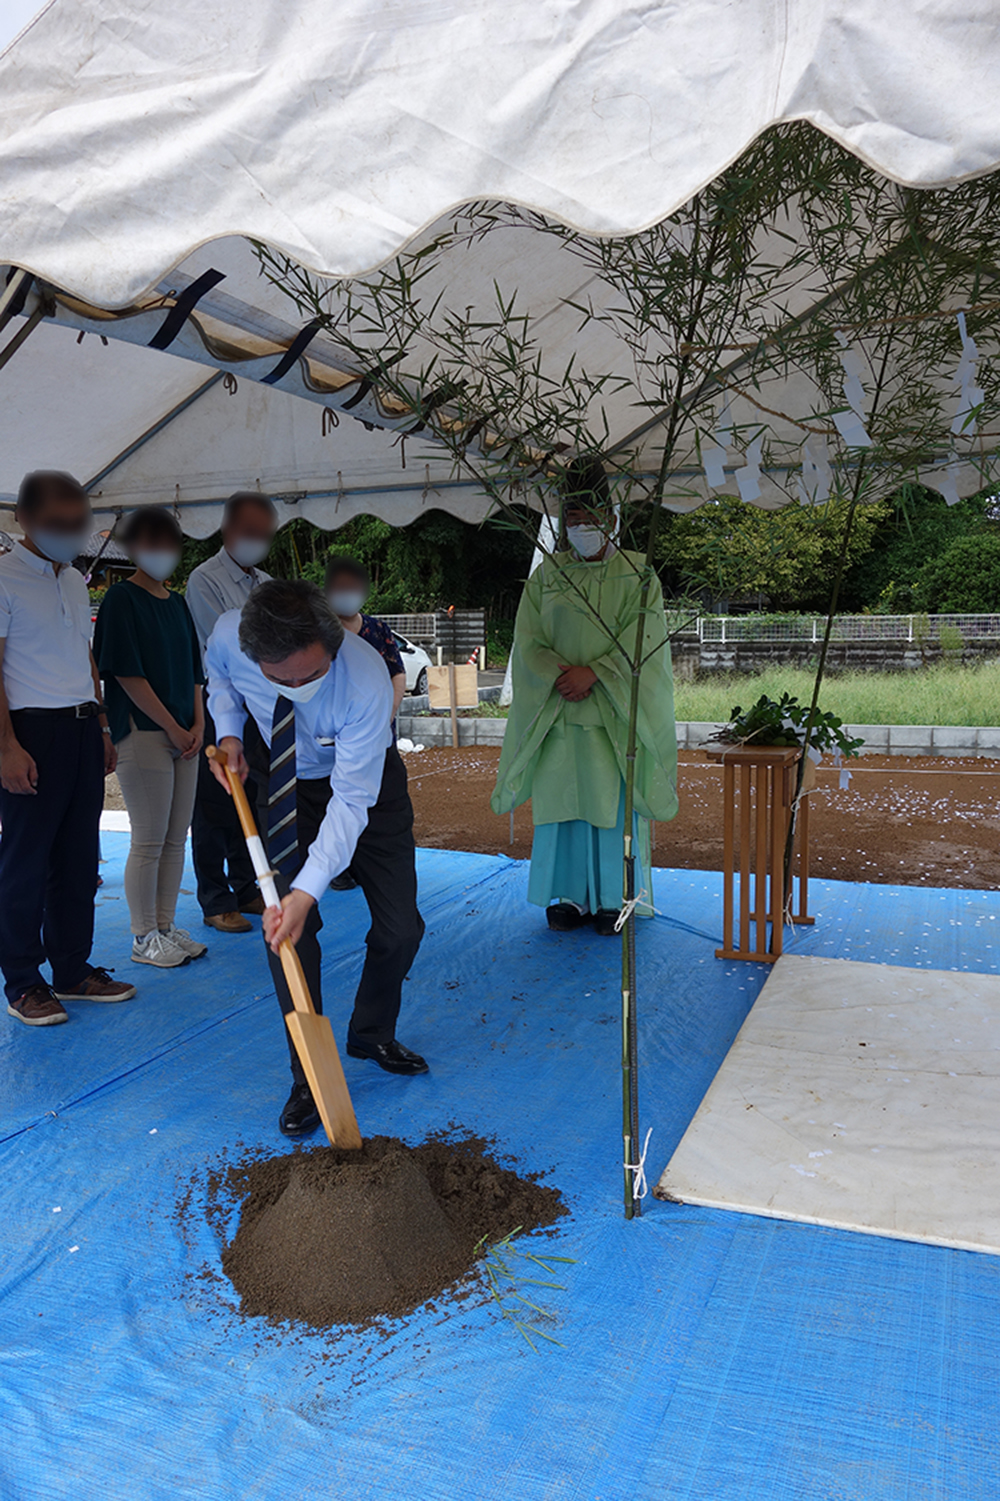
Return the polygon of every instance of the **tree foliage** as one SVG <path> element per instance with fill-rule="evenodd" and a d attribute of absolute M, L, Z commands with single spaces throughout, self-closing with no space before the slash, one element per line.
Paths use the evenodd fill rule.
<path fill-rule="evenodd" d="M 454 605 L 459 608 L 483 608 L 489 617 L 508 618 L 513 614 L 530 565 L 533 542 L 529 533 L 494 518 L 478 526 L 467 523 L 433 509 L 408 526 L 396 529 L 376 517 L 356 517 L 335 531 L 323 531 L 302 518 L 283 525 L 262 568 L 276 577 L 306 577 L 322 583 L 330 554 L 350 554 L 364 563 L 373 578 L 369 607 L 380 613 L 425 612 Z M 187 539 L 182 566 L 175 581 L 183 585 L 193 568 L 217 551 L 222 541 L 217 533 L 207 540 Z"/>
<path fill-rule="evenodd" d="M 657 547 L 657 564 L 677 593 L 699 594 L 709 610 L 759 608 L 777 611 L 818 611 L 826 608 L 831 576 L 841 548 L 849 500 L 841 497 L 814 511 L 791 506 L 778 511 L 763 511 L 731 497 L 722 497 L 692 513 L 674 518 L 661 532 Z M 865 556 L 891 508 L 882 500 L 861 507 L 852 530 L 847 555 L 849 564 Z"/>
<path fill-rule="evenodd" d="M 987 613 L 1000 612 L 1000 529 L 957 537 L 930 559 L 920 573 L 915 593 L 917 608 L 932 613 Z"/>

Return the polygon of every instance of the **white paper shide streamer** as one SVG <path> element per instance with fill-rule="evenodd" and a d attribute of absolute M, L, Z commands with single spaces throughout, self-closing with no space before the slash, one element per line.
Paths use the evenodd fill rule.
<path fill-rule="evenodd" d="M 741 499 L 745 502 L 757 501 L 761 494 L 760 481 L 760 466 L 762 455 L 763 434 L 760 434 L 747 448 L 745 454 L 746 466 L 736 471 L 735 475 Z"/>
<path fill-rule="evenodd" d="M 832 471 L 826 439 L 820 435 L 812 434 L 803 445 L 801 458 L 802 470 L 800 475 L 796 477 L 800 503 L 804 505 L 817 505 L 829 499 L 832 482 Z"/>
<path fill-rule="evenodd" d="M 979 354 L 975 341 L 968 335 L 965 312 L 958 312 L 956 316 L 961 342 L 961 351 L 952 384 L 959 390 L 957 408 L 951 424 L 951 432 L 954 438 L 961 436 L 970 439 L 975 435 L 977 423 L 976 412 L 984 400 L 984 391 L 976 384 Z M 955 506 L 961 499 L 958 488 L 961 471 L 961 459 L 953 446 L 944 473 L 935 477 L 935 485 L 949 506 Z"/>
<path fill-rule="evenodd" d="M 837 330 L 836 336 L 841 348 L 839 357 L 844 373 L 843 392 L 850 410 L 833 412 L 833 421 L 843 441 L 848 447 L 859 448 L 872 446 L 872 441 L 865 428 L 866 413 L 863 380 L 865 369 L 863 357 L 856 351 L 850 348 L 847 336 Z"/>
<path fill-rule="evenodd" d="M 951 431 L 954 436 L 964 435 L 971 438 L 976 428 L 975 410 L 984 402 L 984 391 L 975 384 L 979 357 L 977 346 L 967 332 L 965 312 L 958 312 L 957 319 L 961 341 L 961 351 L 953 382 L 959 391 L 958 407 L 951 425 Z"/>
<path fill-rule="evenodd" d="M 722 489 L 725 485 L 725 472 L 724 467 L 728 449 L 732 440 L 732 423 L 728 396 L 721 406 L 715 429 L 713 442 L 704 444 L 700 452 L 708 486 L 713 489 Z"/>

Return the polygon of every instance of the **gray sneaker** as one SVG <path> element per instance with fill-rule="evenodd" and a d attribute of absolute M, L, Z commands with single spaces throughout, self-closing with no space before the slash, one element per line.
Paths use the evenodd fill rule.
<path fill-rule="evenodd" d="M 37 984 L 30 987 L 13 1001 L 8 1001 L 8 1014 L 30 1026 L 48 1026 L 68 1021 L 68 1014 L 47 985 Z"/>
<path fill-rule="evenodd" d="M 142 963 L 162 968 L 172 968 L 188 964 L 191 956 L 155 928 L 148 935 L 134 937 L 131 955 L 132 962 Z"/>
<path fill-rule="evenodd" d="M 193 938 L 187 930 L 178 927 L 172 922 L 168 927 L 160 930 L 162 936 L 184 952 L 189 958 L 194 959 L 204 956 L 208 951 L 207 945 Z"/>

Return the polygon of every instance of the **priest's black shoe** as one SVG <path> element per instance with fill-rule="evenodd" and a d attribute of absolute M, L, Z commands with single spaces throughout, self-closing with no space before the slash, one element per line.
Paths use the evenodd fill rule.
<path fill-rule="evenodd" d="M 615 909 L 601 909 L 594 915 L 594 924 L 595 932 L 601 936 L 615 936 L 617 930 L 616 926 L 619 918 L 619 911 Z"/>
<path fill-rule="evenodd" d="M 546 918 L 549 929 L 558 932 L 569 932 L 593 923 L 593 916 L 588 912 L 583 914 L 575 904 L 566 902 L 551 905 L 546 908 Z"/>
<path fill-rule="evenodd" d="M 366 1043 L 348 1033 L 347 1052 L 350 1057 L 369 1059 L 378 1063 L 381 1068 L 388 1072 L 403 1075 L 416 1075 L 428 1072 L 428 1065 L 423 1058 L 394 1039 L 381 1043 Z"/>
<path fill-rule="evenodd" d="M 321 1120 L 308 1085 L 304 1083 L 295 1083 L 279 1118 L 279 1128 L 285 1136 L 296 1137 L 308 1135 L 315 1131 Z"/>

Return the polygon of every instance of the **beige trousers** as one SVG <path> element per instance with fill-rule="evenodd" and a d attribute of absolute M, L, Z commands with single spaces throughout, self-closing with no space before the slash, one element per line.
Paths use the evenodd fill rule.
<path fill-rule="evenodd" d="M 191 821 L 197 784 L 198 759 L 183 760 L 164 731 L 137 730 L 133 729 L 118 745 L 118 774 L 131 825 L 131 845 L 123 879 L 133 935 L 143 936 L 155 929 L 165 929 L 173 922 L 184 863 L 186 835 Z"/>

